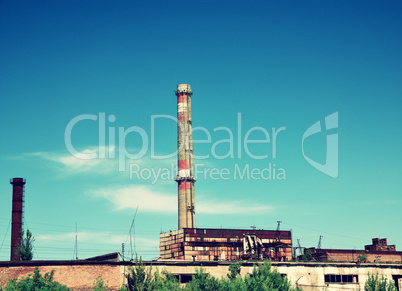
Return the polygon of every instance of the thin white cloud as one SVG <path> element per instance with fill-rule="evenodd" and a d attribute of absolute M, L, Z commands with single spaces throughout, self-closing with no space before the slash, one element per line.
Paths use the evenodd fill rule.
<path fill-rule="evenodd" d="M 113 204 L 116 210 L 136 209 L 138 205 L 141 211 L 150 212 L 163 212 L 167 213 L 176 211 L 177 207 L 176 197 L 177 196 L 154 191 L 145 186 L 134 185 L 121 188 L 104 188 L 88 191 L 87 194 L 91 196 L 104 198 Z"/>
<path fill-rule="evenodd" d="M 147 186 L 130 185 L 122 188 L 102 188 L 88 191 L 87 194 L 93 197 L 106 199 L 114 206 L 115 210 L 136 209 L 138 205 L 141 210 L 147 212 L 170 213 L 177 213 L 177 194 L 165 193 L 156 191 Z M 268 205 L 249 204 L 244 201 L 237 201 L 233 200 L 229 201 L 223 201 L 211 200 L 206 201 L 202 199 L 196 202 L 196 210 L 198 213 L 217 214 L 233 214 L 256 213 L 266 212 L 272 210 L 272 207 Z"/>
<path fill-rule="evenodd" d="M 60 173 L 68 175 L 81 174 L 83 173 L 101 175 L 107 175 L 113 173 L 120 173 L 126 177 L 130 172 L 132 170 L 138 170 L 142 173 L 144 172 L 149 173 L 148 169 L 152 170 L 152 173 L 163 173 L 169 170 L 170 176 L 174 177 L 177 171 L 176 160 L 175 158 L 163 159 L 152 159 L 149 155 L 137 160 L 132 160 L 128 158 L 124 159 L 125 166 L 125 170 L 120 171 L 118 153 L 115 153 L 115 148 L 108 148 L 100 149 L 95 147 L 86 149 L 81 152 L 76 157 L 68 153 L 46 152 L 37 152 L 23 154 L 26 156 L 39 158 L 51 162 L 57 169 Z M 88 159 L 89 155 L 98 153 L 102 152 L 106 153 L 106 158 L 96 158 Z M 114 153 L 114 157 L 110 158 L 110 153 Z"/>
<path fill-rule="evenodd" d="M 37 242 L 43 242 L 50 241 L 48 242 L 57 241 L 74 241 L 77 235 L 79 242 L 92 243 L 112 244 L 112 245 L 116 244 L 119 245 L 127 240 L 127 235 L 120 235 L 112 234 L 108 231 L 96 232 L 90 232 L 82 231 L 77 233 L 73 232 L 57 234 L 38 235 L 34 237 Z M 136 244 L 145 246 L 150 245 L 158 245 L 159 241 L 155 239 L 152 239 L 140 237 L 135 237 Z"/>
<path fill-rule="evenodd" d="M 113 159 L 85 159 L 68 154 L 63 154 L 51 152 L 36 152 L 27 154 L 29 156 L 39 157 L 40 158 L 51 162 L 62 172 L 66 174 L 77 174 L 86 173 L 103 174 L 107 174 L 118 169 L 117 164 L 117 160 Z M 98 151 L 94 149 L 87 149 L 82 152 L 82 154 L 92 154 Z"/>

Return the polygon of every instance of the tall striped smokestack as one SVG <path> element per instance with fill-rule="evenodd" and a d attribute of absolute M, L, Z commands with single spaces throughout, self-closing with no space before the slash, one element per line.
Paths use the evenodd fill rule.
<path fill-rule="evenodd" d="M 178 136 L 178 174 L 175 179 L 178 184 L 178 229 L 187 228 L 196 228 L 195 209 L 195 197 L 194 184 L 196 180 L 194 176 L 193 149 L 192 131 L 191 100 L 192 92 L 189 84 L 179 84 L 175 92 L 177 97 Z"/>
<path fill-rule="evenodd" d="M 24 187 L 26 180 L 22 178 L 14 178 L 9 181 L 13 186 L 12 211 L 12 219 L 11 248 L 10 261 L 19 261 L 20 257 L 19 250 L 21 242 L 21 237 L 20 235 L 22 230 L 23 216 L 24 191 Z"/>

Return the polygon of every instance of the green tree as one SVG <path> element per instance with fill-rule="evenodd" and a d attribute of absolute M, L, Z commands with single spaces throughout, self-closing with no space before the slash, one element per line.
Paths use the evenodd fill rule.
<path fill-rule="evenodd" d="M 30 232 L 28 228 L 24 236 L 24 230 L 21 231 L 21 242 L 19 251 L 21 260 L 27 261 L 32 260 L 33 256 L 33 243 L 35 240 L 31 232 Z"/>
<path fill-rule="evenodd" d="M 265 261 L 264 263 L 259 265 L 258 267 L 254 266 L 251 276 L 246 276 L 244 280 L 246 284 L 247 290 L 269 290 L 286 291 L 290 290 L 290 283 L 287 278 L 283 278 L 279 272 L 275 269 L 272 269 L 270 261 Z"/>
<path fill-rule="evenodd" d="M 215 277 L 211 276 L 207 273 L 205 273 L 203 268 L 201 267 L 200 269 L 196 269 L 196 273 L 193 277 L 191 281 L 186 285 L 185 290 L 198 291 L 198 290 L 207 291 L 211 291 L 220 290 L 220 282 Z"/>
<path fill-rule="evenodd" d="M 161 274 L 158 269 L 152 274 L 152 267 L 147 268 L 143 263 L 141 258 L 136 257 L 134 267 L 129 267 L 129 273 L 126 275 L 127 279 L 127 286 L 122 286 L 121 290 L 152 290 L 158 290 L 169 291 L 182 290 L 180 282 L 176 278 L 176 277 L 164 270 Z"/>
<path fill-rule="evenodd" d="M 307 249 L 305 253 L 302 257 L 302 261 L 307 262 L 307 261 L 311 261 L 312 259 L 312 254 L 310 249 Z"/>
<path fill-rule="evenodd" d="M 22 278 L 19 282 L 17 278 L 9 280 L 4 288 L 5 291 L 38 291 L 36 290 L 45 291 L 51 290 L 54 291 L 69 291 L 70 289 L 66 286 L 54 281 L 53 282 L 53 277 L 54 271 L 53 269 L 50 273 L 46 273 L 43 277 L 40 273 L 38 268 L 36 267 L 33 275 L 29 273 L 28 277 Z"/>
<path fill-rule="evenodd" d="M 241 264 L 230 264 L 229 267 L 229 274 L 228 272 L 227 277 L 231 280 L 233 280 L 239 276 L 241 269 Z"/>
<path fill-rule="evenodd" d="M 380 279 L 377 273 L 374 277 L 373 273 L 372 275 L 368 274 L 369 275 L 368 279 L 365 283 L 365 291 L 396 291 L 397 289 L 394 284 L 394 283 L 389 281 L 383 276 L 382 275 Z"/>
<path fill-rule="evenodd" d="M 225 278 L 220 280 L 220 290 L 225 291 L 246 291 L 248 290 L 246 284 L 244 280 L 241 276 L 237 276 L 236 278 L 232 279 L 225 279 Z"/>
<path fill-rule="evenodd" d="M 127 280 L 127 287 L 129 291 L 153 290 L 153 280 L 154 276 L 152 274 L 152 267 L 147 268 L 143 263 L 141 257 L 140 258 L 136 257 L 135 262 L 135 266 L 133 267 L 129 267 L 128 272 L 127 276 L 126 274 Z"/>
<path fill-rule="evenodd" d="M 362 253 L 358 256 L 358 261 L 364 263 L 368 262 L 367 261 L 367 256 L 364 252 Z"/>
<path fill-rule="evenodd" d="M 153 290 L 170 291 L 177 291 L 182 289 L 181 286 L 180 282 L 176 279 L 176 277 L 169 273 L 165 270 L 160 273 L 157 269 L 154 274 L 154 279 Z"/>
<path fill-rule="evenodd" d="M 108 286 L 106 285 L 101 277 L 98 277 L 95 281 L 93 286 L 91 290 L 94 291 L 106 291 L 108 290 Z"/>
<path fill-rule="evenodd" d="M 135 266 L 130 268 L 127 277 L 128 282 L 127 287 L 128 290 L 148 290 L 177 291 L 181 290 L 192 291 L 260 291 L 268 290 L 283 291 L 291 290 L 289 281 L 271 267 L 271 263 L 267 261 L 262 264 L 254 266 L 251 276 L 247 274 L 244 278 L 239 275 L 241 264 L 233 264 L 229 266 L 229 272 L 226 278 L 218 279 L 205 272 L 204 268 L 196 269 L 196 273 L 193 277 L 191 281 L 186 284 L 185 288 L 181 287 L 180 282 L 172 275 L 165 271 L 161 273 L 157 270 L 153 274 L 150 266 L 148 269 L 143 263 L 141 259 L 136 258 Z M 98 291 L 104 291 L 101 289 Z"/>

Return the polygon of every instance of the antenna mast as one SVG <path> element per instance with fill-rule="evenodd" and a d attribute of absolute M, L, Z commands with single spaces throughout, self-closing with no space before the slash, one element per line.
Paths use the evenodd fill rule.
<path fill-rule="evenodd" d="M 134 251 L 135 249 L 135 218 L 138 210 L 138 206 L 139 206 L 138 204 L 132 222 L 130 229 L 130 246 L 131 256 L 131 260 L 133 260 L 133 243 L 134 245 Z"/>
<path fill-rule="evenodd" d="M 75 238 L 75 259 L 78 260 L 78 250 L 77 235 L 77 223 L 75 223 L 75 229 L 76 233 Z"/>
<path fill-rule="evenodd" d="M 318 244 L 317 249 L 321 249 L 321 241 L 323 236 L 321 235 L 320 235 Z"/>

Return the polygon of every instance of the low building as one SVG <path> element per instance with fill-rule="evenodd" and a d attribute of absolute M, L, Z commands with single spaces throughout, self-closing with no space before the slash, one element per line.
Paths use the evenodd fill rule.
<path fill-rule="evenodd" d="M 371 245 L 366 245 L 364 250 L 344 249 L 323 249 L 311 248 L 305 249 L 304 253 L 310 252 L 313 260 L 318 261 L 352 262 L 362 262 L 385 263 L 402 263 L 402 251 L 396 251 L 395 245 L 387 245 L 387 240 L 385 237 L 384 239 L 372 238 L 373 244 Z"/>
<path fill-rule="evenodd" d="M 269 259 L 273 261 L 288 261 L 292 259 L 292 237 L 290 231 L 231 229 L 184 228 L 179 230 L 162 233 L 160 235 L 160 259 L 210 261 L 219 261 L 217 260 L 229 261 L 247 259 L 259 259 L 257 260 Z"/>
<path fill-rule="evenodd" d="M 272 262 L 272 266 L 283 276 L 289 279 L 292 286 L 301 288 L 305 291 L 319 291 L 324 290 L 331 291 L 348 289 L 353 290 L 364 290 L 364 285 L 368 278 L 369 274 L 377 274 L 386 278 L 397 286 L 398 290 L 402 291 L 402 264 L 344 263 L 322 262 Z M 100 277 L 109 286 L 108 290 L 117 290 L 123 285 L 127 283 L 126 276 L 129 272 L 129 268 L 136 266 L 134 261 L 116 261 L 112 260 L 103 261 L 80 260 L 72 261 L 34 261 L 0 262 L 0 288 L 4 286 L 9 279 L 26 277 L 34 272 L 35 267 L 39 267 L 41 274 L 54 270 L 54 280 L 74 290 L 81 291 L 92 290 L 95 281 Z M 223 261 L 197 261 L 169 260 L 167 261 L 144 261 L 143 264 L 148 268 L 152 268 L 152 272 L 165 270 L 175 276 L 183 283 L 188 282 L 199 268 L 203 268 L 204 272 L 219 279 L 227 276 L 231 262 Z M 251 274 L 254 266 L 263 262 L 242 261 L 240 274 L 244 276 Z"/>
<path fill-rule="evenodd" d="M 395 252 L 396 250 L 396 249 L 395 245 L 388 245 L 387 242 L 387 238 L 380 239 L 378 238 L 373 238 L 372 241 L 372 245 L 366 245 L 365 247 L 365 251 L 368 252 L 385 252 L 383 251 L 390 252 Z"/>

